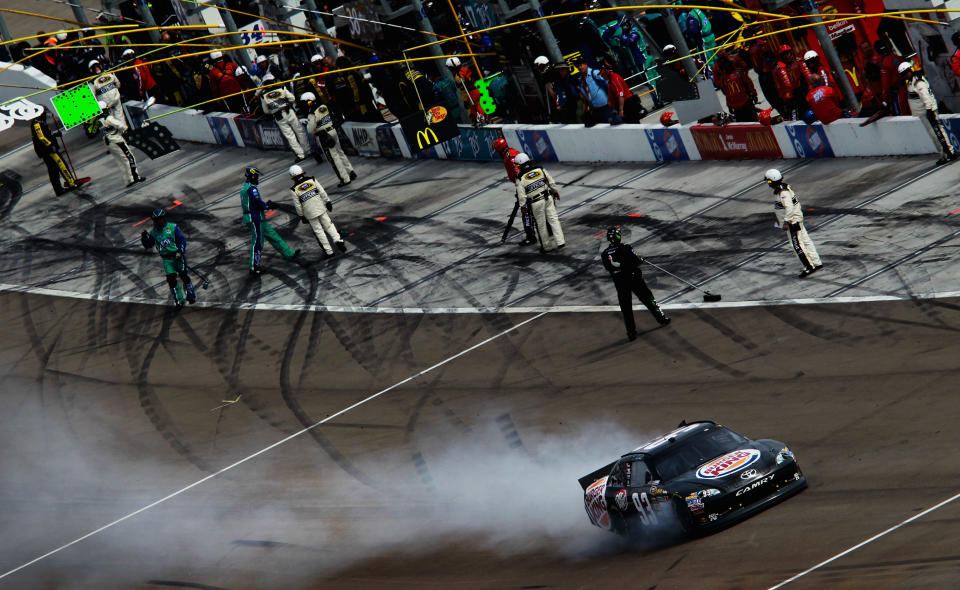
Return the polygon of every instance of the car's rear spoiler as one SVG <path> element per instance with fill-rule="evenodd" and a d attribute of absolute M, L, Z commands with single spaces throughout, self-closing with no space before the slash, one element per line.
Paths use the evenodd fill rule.
<path fill-rule="evenodd" d="M 584 491 L 593 483 L 599 479 L 610 474 L 611 470 L 617 462 L 616 460 L 609 464 L 593 472 L 578 479 L 578 481 Z"/>

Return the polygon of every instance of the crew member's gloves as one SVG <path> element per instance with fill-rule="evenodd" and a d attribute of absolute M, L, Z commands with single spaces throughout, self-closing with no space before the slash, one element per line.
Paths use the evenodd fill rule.
<path fill-rule="evenodd" d="M 275 209 L 275 205 L 273 201 L 269 200 L 265 203 L 267 203 L 267 207 L 270 209 Z"/>
<path fill-rule="evenodd" d="M 299 217 L 300 221 L 302 224 L 306 224 L 308 221 L 306 217 L 302 216 Z"/>
<path fill-rule="evenodd" d="M 141 234 L 140 238 L 142 246 L 146 249 L 150 249 L 149 238 L 148 234 L 146 231 L 142 231 Z"/>
<path fill-rule="evenodd" d="M 329 201 L 325 203 L 327 210 L 331 212 L 333 211 L 333 206 L 332 202 Z"/>

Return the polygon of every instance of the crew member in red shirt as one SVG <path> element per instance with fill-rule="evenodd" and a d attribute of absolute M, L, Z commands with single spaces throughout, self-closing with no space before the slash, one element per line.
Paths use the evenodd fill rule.
<path fill-rule="evenodd" d="M 757 115 L 754 106 L 758 101 L 756 90 L 751 79 L 745 70 L 737 67 L 737 60 L 724 53 L 720 53 L 716 64 L 713 70 L 713 79 L 719 86 L 725 97 L 728 109 L 733 115 L 737 122 L 757 122 Z"/>
<path fill-rule="evenodd" d="M 818 74 L 823 80 L 825 85 L 838 90 L 840 90 L 830 70 L 821 63 L 820 58 L 816 51 L 812 50 L 808 50 L 804 55 L 802 66 L 802 71 L 809 88 L 813 88 L 812 77 Z"/>
<path fill-rule="evenodd" d="M 775 81 L 780 99 L 783 103 L 785 112 L 781 113 L 786 120 L 797 120 L 806 109 L 805 100 L 806 81 L 803 76 L 801 65 L 794 56 L 793 48 L 785 44 L 780 48 L 778 61 L 775 68 Z"/>
<path fill-rule="evenodd" d="M 214 97 L 223 99 L 227 111 L 237 113 L 243 113 L 244 101 L 240 95 L 229 96 L 241 92 L 242 88 L 236 74 L 237 64 L 227 59 L 220 50 L 209 53 L 212 62 L 209 71 L 209 80 L 212 93 Z"/>
<path fill-rule="evenodd" d="M 810 80 L 811 89 L 806 96 L 806 101 L 818 119 L 824 124 L 828 124 L 840 118 L 847 116 L 840 106 L 840 93 L 834 88 L 827 85 L 821 76 L 814 74 Z"/>
<path fill-rule="evenodd" d="M 638 123 L 647 113 L 639 98 L 632 93 L 624 78 L 613 70 L 610 56 L 603 56 L 604 67 L 600 69 L 601 76 L 608 80 L 608 104 L 619 116 L 625 123 Z"/>
<path fill-rule="evenodd" d="M 514 158 L 521 152 L 509 147 L 507 141 L 503 138 L 499 138 L 494 141 L 493 148 L 503 159 L 503 163 L 509 180 L 515 187 L 519 174 L 519 168 L 514 162 Z M 538 243 L 529 209 L 526 204 L 519 201 L 519 197 L 515 191 L 515 197 L 520 211 L 525 233 L 525 239 L 521 241 L 521 245 L 530 245 Z M 508 230 L 513 220 L 513 215 L 511 215 Z"/>
<path fill-rule="evenodd" d="M 957 49 L 955 51 L 951 59 L 951 69 L 955 76 L 960 77 L 960 31 L 956 31 L 950 38 Z"/>
<path fill-rule="evenodd" d="M 888 44 L 882 39 L 878 39 L 874 45 L 876 52 L 881 56 L 880 75 L 881 96 L 894 116 L 910 116 L 912 112 L 909 105 L 908 94 L 906 84 L 899 75 L 898 70 L 901 60 L 899 56 L 893 54 Z"/>

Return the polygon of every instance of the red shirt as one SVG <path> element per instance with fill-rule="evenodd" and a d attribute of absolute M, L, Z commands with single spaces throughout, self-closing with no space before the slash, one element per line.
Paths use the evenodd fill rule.
<path fill-rule="evenodd" d="M 739 108 L 749 103 L 752 96 L 756 95 L 756 91 L 752 81 L 745 71 L 738 69 L 725 73 L 715 70 L 716 74 L 714 79 L 718 81 L 722 91 L 725 96 L 728 107 L 732 109 Z"/>
<path fill-rule="evenodd" d="M 820 75 L 824 82 L 823 86 L 828 86 L 832 88 L 838 88 L 830 70 L 821 65 L 819 69 L 811 71 L 804 61 L 801 65 L 801 69 L 808 86 L 812 89 L 813 85 L 811 79 L 813 75 Z"/>
<path fill-rule="evenodd" d="M 960 48 L 958 48 L 953 55 L 951 59 L 951 69 L 956 76 L 960 77 Z"/>
<path fill-rule="evenodd" d="M 503 163 L 509 179 L 510 181 L 515 183 L 519 174 L 519 168 L 514 163 L 514 157 L 518 155 L 520 152 L 512 148 L 508 148 L 504 153 L 503 158 Z"/>
<path fill-rule="evenodd" d="M 603 76 L 609 80 L 607 89 L 608 95 L 608 103 L 611 108 L 618 110 L 620 104 L 619 97 L 623 96 L 625 100 L 633 96 L 632 92 L 622 76 L 614 72 L 607 70 L 601 72 Z"/>
<path fill-rule="evenodd" d="M 824 124 L 828 124 L 842 117 L 843 113 L 840 107 L 840 95 L 834 88 L 823 85 L 809 91 L 806 97 L 807 102 L 819 120 Z"/>
<path fill-rule="evenodd" d="M 221 60 L 210 69 L 209 73 L 211 88 L 213 95 L 218 98 L 239 92 L 242 90 L 240 83 L 235 74 L 237 66 L 235 63 L 225 60 Z"/>

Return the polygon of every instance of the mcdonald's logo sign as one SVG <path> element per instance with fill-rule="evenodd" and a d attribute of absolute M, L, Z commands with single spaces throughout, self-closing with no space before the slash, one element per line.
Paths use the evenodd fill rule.
<path fill-rule="evenodd" d="M 418 130 L 416 136 L 417 145 L 420 150 L 440 142 L 433 129 L 428 126 L 422 130 Z M 433 142 L 429 141 L 431 136 L 432 136 Z"/>
<path fill-rule="evenodd" d="M 401 119 L 400 124 L 411 152 L 419 152 L 451 139 L 460 135 L 460 131 L 452 117 L 448 117 L 438 120 L 434 117 L 428 118 L 424 112 L 418 111 Z"/>

